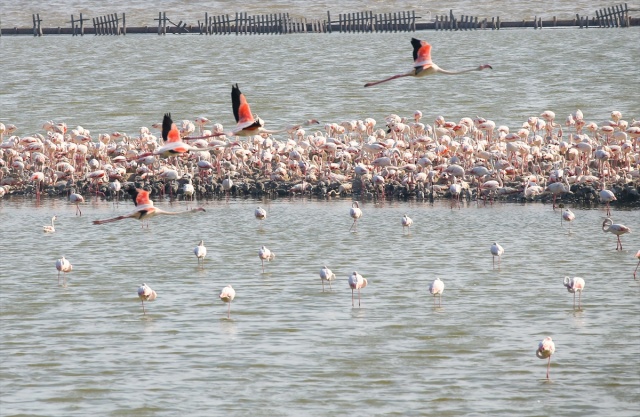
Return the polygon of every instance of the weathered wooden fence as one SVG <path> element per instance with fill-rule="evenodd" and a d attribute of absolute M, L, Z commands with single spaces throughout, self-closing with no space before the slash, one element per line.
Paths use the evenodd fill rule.
<path fill-rule="evenodd" d="M 629 10 L 626 2 L 624 5 L 622 4 L 607 8 L 596 11 L 596 18 L 598 22 L 598 27 L 630 27 L 630 21 Z"/>
<path fill-rule="evenodd" d="M 92 19 L 94 31 L 94 35 L 126 35 L 126 20 L 125 15 L 126 14 L 122 13 L 122 18 L 119 18 L 117 14 L 115 13 L 98 17 Z M 75 26 L 73 26 L 73 14 L 72 16 L 72 26 L 75 30 Z M 79 18 L 82 19 L 82 13 Z"/>
<path fill-rule="evenodd" d="M 421 19 L 415 15 L 415 11 L 407 11 L 388 13 L 375 14 L 371 11 L 362 12 L 339 14 L 337 21 L 332 21 L 329 11 L 327 14 L 327 20 L 326 22 L 329 32 L 333 31 L 335 25 L 340 33 L 376 32 L 389 32 L 416 31 L 416 19 Z"/>

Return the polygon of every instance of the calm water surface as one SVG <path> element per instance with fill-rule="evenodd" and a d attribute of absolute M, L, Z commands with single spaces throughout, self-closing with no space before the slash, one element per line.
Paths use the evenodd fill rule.
<path fill-rule="evenodd" d="M 543 204 L 448 207 L 448 203 L 366 203 L 358 233 L 348 233 L 350 200 L 200 201 L 207 213 L 153 219 L 148 230 L 133 221 L 97 226 L 90 221 L 130 212 L 132 204 L 88 200 L 81 217 L 74 215 L 75 207 L 65 201 L 6 198 L 0 201 L 0 250 L 5 266 L 0 272 L 0 415 L 80 416 L 341 415 L 637 416 L 640 412 L 639 306 L 640 285 L 632 277 L 640 230 L 638 211 L 614 211 L 612 219 L 634 230 L 623 237 L 624 251 L 615 251 L 615 236 L 601 232 L 604 210 L 572 207 L 577 216 L 570 234 L 560 226 L 559 214 Z M 315 116 L 323 123 L 372 117 L 379 121 L 390 112 L 409 117 L 419 108 L 429 122 L 439 115 L 452 120 L 479 115 L 514 128 L 531 116 L 552 109 L 560 121 L 580 107 L 588 121 L 606 121 L 612 109 L 621 111 L 625 119 L 640 118 L 639 30 L 635 29 L 534 30 L 263 36 L 1 37 L 0 122 L 17 124 L 21 136 L 43 131 L 41 125 L 51 119 L 89 128 L 93 135 L 118 131 L 136 135 L 140 126 L 151 126 L 169 110 L 177 121 L 203 115 L 227 126 L 233 125 L 229 85 L 238 82 L 256 112 L 273 128 Z M 65 21 L 71 13 L 127 13 L 130 19 L 157 14 L 158 6 L 142 2 L 94 2 L 48 1 L 48 10 L 34 2 L 0 2 L 2 27 L 29 25 L 32 11 Z M 411 64 L 410 36 L 430 39 L 435 62 L 447 69 L 469 68 L 488 61 L 495 69 L 465 76 L 404 80 L 367 90 L 363 83 L 408 70 Z M 497 6 L 509 15 L 552 15 L 593 14 L 600 2 L 464 2 L 451 6 L 450 2 L 429 2 L 435 8 L 490 16 Z M 349 2 L 339 4 L 297 2 L 243 3 L 247 12 L 299 11 L 303 16 L 364 10 L 391 11 L 416 8 L 408 2 Z M 233 3 L 166 2 L 163 7 L 194 21 L 220 4 L 229 12 L 239 11 Z M 582 311 L 572 310 L 572 296 L 561 286 L 564 275 L 586 278 Z M 548 334 L 557 343 L 549 382 L 545 381 L 545 362 L 534 357 L 538 342 Z M 368 279 L 360 308 L 352 308 L 346 277 L 355 269 Z M 57 286 L 55 260 L 64 255 L 74 264 L 67 287 Z M 158 292 L 144 317 L 135 289 L 144 281 Z M 437 276 L 446 283 L 442 308 L 435 308 L 426 287 Z M 229 283 L 238 291 L 229 319 L 217 293 Z M 338 275 L 332 291 L 323 293 L 318 273 L 324 263 Z M 506 249 L 501 268 L 493 270 L 488 246 L 496 240 Z M 264 244 L 278 255 L 262 275 L 257 251 Z M 192 250 L 202 238 L 209 249 L 204 269 L 198 269 Z M 260 226 L 252 215 L 257 204 L 267 207 L 270 217 Z M 403 235 L 400 220 L 405 212 L 415 220 L 410 234 Z M 41 228 L 57 213 L 56 234 L 44 235 Z M 163 210 L 185 210 L 184 203 L 156 202 Z"/>

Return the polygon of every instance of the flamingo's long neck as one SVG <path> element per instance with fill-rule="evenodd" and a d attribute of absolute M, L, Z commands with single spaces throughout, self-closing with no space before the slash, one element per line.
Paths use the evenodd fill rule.
<path fill-rule="evenodd" d="M 473 68 L 457 71 L 451 71 L 445 70 L 439 67 L 436 68 L 437 72 L 438 73 L 448 75 L 455 75 L 476 71 L 480 71 L 485 68 L 482 66 L 474 68 Z"/>
<path fill-rule="evenodd" d="M 415 71 L 412 71 L 408 73 L 395 75 L 388 78 L 380 81 L 367 83 L 364 87 L 369 87 L 373 86 L 389 81 L 399 78 L 405 77 L 407 76 L 411 76 L 415 75 Z"/>

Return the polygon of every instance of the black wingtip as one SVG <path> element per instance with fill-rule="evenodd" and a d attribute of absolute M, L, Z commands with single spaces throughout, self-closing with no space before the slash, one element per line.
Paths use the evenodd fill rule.
<path fill-rule="evenodd" d="M 163 120 L 162 129 L 162 135 L 163 141 L 165 141 L 166 142 L 168 138 L 168 134 L 171 129 L 173 122 L 170 113 L 165 113 Z"/>

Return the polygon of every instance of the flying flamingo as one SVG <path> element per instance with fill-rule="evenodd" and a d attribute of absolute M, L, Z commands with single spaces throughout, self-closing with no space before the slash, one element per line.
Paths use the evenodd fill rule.
<path fill-rule="evenodd" d="M 413 221 L 408 215 L 404 214 L 402 219 L 403 233 L 405 229 L 405 226 L 409 231 L 410 233 L 410 227 L 412 226 L 413 222 Z"/>
<path fill-rule="evenodd" d="M 610 218 L 606 218 L 603 222 L 602 226 L 603 232 L 609 232 L 617 236 L 617 245 L 616 250 L 622 250 L 622 246 L 620 236 L 626 233 L 631 233 L 631 230 L 627 227 L 621 224 L 614 224 Z"/>
<path fill-rule="evenodd" d="M 264 246 L 262 246 L 259 251 L 259 258 L 261 259 L 262 267 L 262 271 L 264 274 L 264 261 L 266 260 L 269 262 L 275 258 L 275 254 L 269 250 L 269 249 Z"/>
<path fill-rule="evenodd" d="M 56 260 L 56 268 L 58 271 L 58 284 L 60 284 L 60 272 L 64 273 L 63 274 L 63 285 L 67 286 L 66 285 L 66 274 L 67 272 L 71 272 L 73 267 L 72 266 L 70 262 L 63 256 L 62 258 Z"/>
<path fill-rule="evenodd" d="M 92 224 L 102 224 L 109 223 L 129 218 L 133 218 L 142 222 L 142 227 L 144 227 L 144 221 L 147 220 L 147 229 L 148 227 L 148 220 L 157 215 L 178 215 L 203 211 L 207 211 L 203 208 L 195 208 L 187 211 L 179 212 L 170 212 L 154 207 L 153 201 L 149 197 L 150 191 L 139 189 L 130 189 L 130 193 L 134 196 L 134 203 L 137 207 L 135 211 L 126 215 L 123 215 L 108 219 L 100 220 L 94 220 Z"/>
<path fill-rule="evenodd" d="M 571 278 L 565 275 L 563 283 L 567 289 L 569 293 L 573 293 L 574 297 L 573 298 L 573 307 L 575 310 L 575 293 L 578 292 L 579 303 L 578 308 L 579 310 L 581 307 L 581 294 L 584 289 L 585 285 L 584 279 L 580 277 Z"/>
<path fill-rule="evenodd" d="M 76 211 L 76 215 L 82 215 L 82 213 L 79 206 L 80 203 L 84 203 L 85 200 L 84 200 L 83 196 L 77 193 L 73 192 L 74 193 L 71 193 L 69 197 L 69 201 L 73 204 L 75 204 L 77 209 Z"/>
<path fill-rule="evenodd" d="M 350 232 L 355 226 L 355 230 L 357 230 L 357 221 L 362 215 L 362 211 L 359 207 L 359 203 L 356 201 L 354 201 L 350 210 L 350 215 L 354 220 L 354 221 L 350 229 L 349 228 Z"/>
<path fill-rule="evenodd" d="M 555 345 L 551 337 L 545 337 L 539 344 L 536 352 L 536 356 L 541 359 L 548 359 L 547 372 L 546 378 L 549 380 L 550 362 L 551 357 L 555 351 Z"/>
<path fill-rule="evenodd" d="M 146 313 L 144 306 L 144 301 L 152 301 L 156 299 L 157 297 L 157 293 L 144 283 L 138 288 L 137 292 L 142 304 L 143 312 L 144 316 Z"/>
<path fill-rule="evenodd" d="M 499 260 L 499 266 L 501 261 L 501 256 L 503 255 L 504 251 L 503 247 L 496 242 L 495 242 L 491 245 L 490 250 L 493 257 L 493 265 L 495 269 L 495 257 L 497 256 Z"/>
<path fill-rule="evenodd" d="M 324 293 L 324 281 L 328 281 L 331 291 L 331 283 L 336 277 L 334 273 L 326 266 L 322 266 L 324 267 L 320 270 L 320 275 L 323 291 Z"/>
<path fill-rule="evenodd" d="M 200 261 L 202 261 L 202 266 L 204 266 L 204 259 L 207 253 L 207 250 L 204 244 L 203 240 L 201 240 L 198 245 L 194 249 L 194 253 L 197 258 L 198 264 L 200 267 Z"/>
<path fill-rule="evenodd" d="M 565 209 L 562 213 L 561 218 L 561 226 L 562 224 L 562 220 L 569 222 L 569 233 L 571 233 L 570 228 L 570 221 L 571 223 L 574 219 L 575 221 L 575 214 L 571 211 L 569 209 Z"/>
<path fill-rule="evenodd" d="M 233 289 L 231 285 L 228 285 L 222 289 L 219 295 L 220 299 L 224 302 L 228 303 L 228 319 L 230 319 L 230 313 L 231 303 L 233 299 L 234 299 L 236 294 L 234 289 Z"/>
<path fill-rule="evenodd" d="M 458 71 L 448 71 L 441 68 L 431 61 L 431 46 L 428 42 L 414 38 L 412 38 L 411 43 L 413 47 L 413 54 L 414 62 L 413 69 L 406 73 L 395 75 L 380 81 L 366 83 L 364 87 L 369 87 L 395 79 L 409 76 L 418 77 L 439 73 L 441 74 L 452 75 L 460 74 L 475 71 L 480 71 L 487 68 L 492 69 L 491 65 L 485 64 L 479 66 L 479 67 Z"/>
<path fill-rule="evenodd" d="M 429 291 L 434 297 L 434 306 L 435 304 L 435 299 L 436 295 L 439 296 L 439 304 L 437 305 L 441 306 L 441 302 L 442 294 L 444 290 L 444 283 L 439 279 L 441 278 L 436 278 L 429 286 Z"/>
<path fill-rule="evenodd" d="M 57 220 L 57 216 L 54 215 L 51 219 L 51 225 L 47 225 L 43 226 L 43 231 L 46 233 L 51 233 L 55 232 L 54 223 L 55 220 Z"/>
<path fill-rule="evenodd" d="M 640 250 L 638 250 L 638 251 L 635 256 L 635 257 L 639 259 L 638 263 L 635 270 L 634 271 L 634 280 L 636 279 L 636 275 L 638 268 L 639 266 L 640 268 Z"/>
<path fill-rule="evenodd" d="M 352 306 L 354 306 L 354 290 L 358 289 L 359 307 L 361 306 L 360 299 L 360 289 L 367 287 L 367 279 L 362 277 L 360 274 L 354 271 L 348 280 L 350 288 L 352 289 Z"/>

